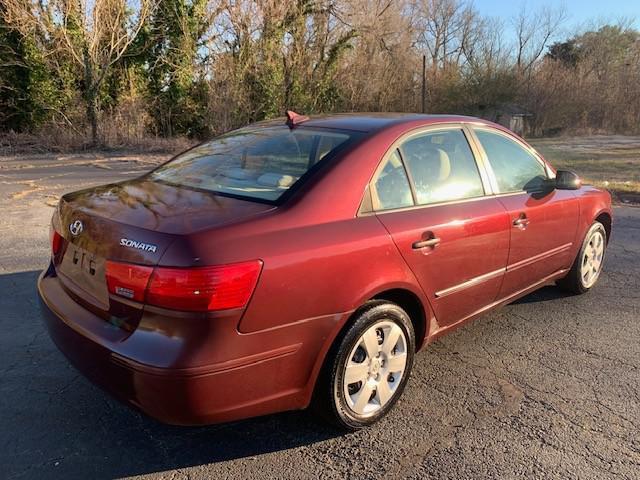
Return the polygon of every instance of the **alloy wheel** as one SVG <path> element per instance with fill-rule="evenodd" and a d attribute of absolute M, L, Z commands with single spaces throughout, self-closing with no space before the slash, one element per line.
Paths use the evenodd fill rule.
<path fill-rule="evenodd" d="M 580 275 L 581 280 L 585 288 L 589 288 L 594 285 L 598 278 L 601 271 L 603 261 L 605 245 L 605 240 L 601 231 L 595 230 L 591 235 L 584 250 L 583 257 L 581 262 Z"/>

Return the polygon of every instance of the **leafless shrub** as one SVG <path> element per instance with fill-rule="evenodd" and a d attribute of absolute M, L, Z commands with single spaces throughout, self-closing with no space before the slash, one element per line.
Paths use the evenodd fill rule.
<path fill-rule="evenodd" d="M 63 58 L 73 60 L 78 91 L 61 107 L 53 107 L 46 125 L 29 140 L 37 150 L 39 140 L 53 148 L 87 148 L 99 140 L 106 146 L 144 145 L 148 136 L 174 135 L 173 118 L 198 118 L 198 127 L 196 135 L 217 134 L 250 122 L 282 115 L 287 108 L 309 113 L 340 111 L 421 111 L 422 89 L 426 84 L 427 112 L 478 113 L 484 108 L 511 102 L 532 112 L 531 132 L 537 135 L 558 131 L 613 132 L 632 133 L 640 131 L 640 35 L 628 21 L 613 25 L 595 25 L 558 43 L 560 30 L 567 15 L 564 9 L 544 7 L 533 12 L 524 7 L 510 22 L 483 17 L 471 0 L 206 0 L 176 1 L 176 11 L 196 4 L 197 14 L 190 25 L 186 16 L 174 19 L 176 42 L 169 45 L 172 55 L 164 59 L 161 81 L 155 92 L 162 95 L 178 76 L 184 116 L 170 94 L 160 102 L 152 95 L 146 75 L 159 65 L 143 55 L 157 39 L 150 33 L 163 19 L 153 15 L 157 0 L 2 0 L 6 23 L 45 48 L 49 70 L 60 71 Z M 99 89 L 111 71 L 137 54 L 139 82 L 148 84 L 119 97 L 115 104 L 99 105 Z M 180 44 L 190 47 L 192 56 L 180 58 Z M 141 31 L 149 37 L 132 49 Z M 5 141 L 20 138 L 5 134 Z M 421 71 L 424 57 L 426 75 Z"/>

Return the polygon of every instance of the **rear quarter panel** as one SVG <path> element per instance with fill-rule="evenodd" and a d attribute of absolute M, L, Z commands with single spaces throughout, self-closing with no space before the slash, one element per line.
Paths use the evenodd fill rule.
<path fill-rule="evenodd" d="M 262 245 L 268 244 L 269 254 L 265 256 L 265 266 L 261 276 L 260 283 L 240 324 L 240 331 L 245 332 L 255 331 L 304 320 L 326 314 L 350 311 L 358 307 L 380 283 L 411 283 L 412 279 L 403 262 L 397 262 L 397 252 L 377 220 L 371 217 L 362 217 L 344 221 L 305 227 L 277 233 L 262 240 Z"/>
<path fill-rule="evenodd" d="M 401 257 L 389 234 L 374 215 L 316 224 L 300 225 L 291 220 L 293 212 L 281 212 L 266 219 L 257 220 L 225 229 L 198 234 L 172 244 L 160 264 L 184 265 L 193 264 L 194 260 L 204 265 L 225 264 L 255 258 L 263 259 L 264 265 L 255 291 L 239 324 L 239 332 L 250 333 L 282 327 L 324 316 L 351 312 L 381 291 L 393 288 L 404 288 L 414 293 L 426 306 L 426 301 L 413 274 Z"/>

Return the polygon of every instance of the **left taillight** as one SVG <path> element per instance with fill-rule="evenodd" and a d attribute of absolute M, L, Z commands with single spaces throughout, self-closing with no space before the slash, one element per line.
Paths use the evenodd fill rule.
<path fill-rule="evenodd" d="M 208 311 L 230 309 L 244 307 L 250 298 L 256 285 L 262 266 L 262 261 L 257 260 L 247 262 L 217 266 L 190 268 L 168 268 L 160 267 L 155 269 L 149 283 L 147 298 L 149 304 L 177 310 L 196 311 Z"/>
<path fill-rule="evenodd" d="M 58 254 L 61 248 L 62 244 L 62 236 L 52 227 L 51 226 L 50 233 L 50 241 L 52 253 L 54 256 Z"/>
<path fill-rule="evenodd" d="M 244 307 L 248 302 L 256 286 L 262 267 L 260 260 L 216 266 L 187 268 L 151 267 L 108 261 L 106 265 L 106 276 L 109 291 L 114 294 L 152 305 L 175 310 L 201 312 L 239 308 Z"/>

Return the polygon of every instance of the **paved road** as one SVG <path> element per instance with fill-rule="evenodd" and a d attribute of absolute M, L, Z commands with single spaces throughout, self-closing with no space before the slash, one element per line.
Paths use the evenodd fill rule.
<path fill-rule="evenodd" d="M 141 475 L 147 478 L 451 478 L 639 478 L 640 469 L 640 208 L 617 208 L 614 231 L 604 274 L 596 288 L 586 296 L 568 297 L 550 286 L 447 336 L 418 355 L 414 374 L 400 403 L 388 418 L 369 430 L 345 436 L 326 427 L 302 411 L 199 429 L 163 426 L 111 400 L 74 371 L 49 340 L 40 321 L 34 282 L 48 255 L 47 226 L 55 199 L 62 192 L 138 174 L 160 158 L 127 158 L 109 162 L 91 157 L 0 159 L 0 449 L 0 478 L 109 478 Z"/>

